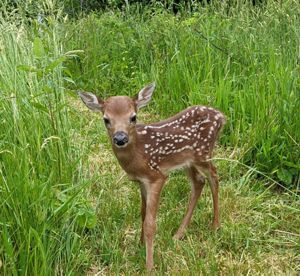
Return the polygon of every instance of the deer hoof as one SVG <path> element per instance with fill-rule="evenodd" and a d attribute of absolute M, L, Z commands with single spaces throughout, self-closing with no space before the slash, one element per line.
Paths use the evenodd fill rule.
<path fill-rule="evenodd" d="M 184 233 L 178 232 L 173 236 L 173 240 L 182 240 L 184 236 Z"/>
<path fill-rule="evenodd" d="M 216 230 L 220 229 L 220 223 L 213 223 L 212 225 L 212 229 L 215 231 L 218 231 Z"/>

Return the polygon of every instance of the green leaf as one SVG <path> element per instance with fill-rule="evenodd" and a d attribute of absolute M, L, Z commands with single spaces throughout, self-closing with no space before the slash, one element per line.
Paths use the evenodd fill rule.
<path fill-rule="evenodd" d="M 72 50 L 67 52 L 63 55 L 70 57 L 74 57 L 79 55 L 77 54 L 81 54 L 85 52 L 82 50 Z"/>
<path fill-rule="evenodd" d="M 69 69 L 64 67 L 63 70 L 64 74 L 68 75 L 71 79 L 72 78 L 72 74 L 70 70 Z"/>
<path fill-rule="evenodd" d="M 46 107 L 43 105 L 39 103 L 35 102 L 31 102 L 32 106 L 36 107 L 35 108 L 48 114 L 48 111 L 47 107 Z"/>
<path fill-rule="evenodd" d="M 80 209 L 78 213 L 77 220 L 78 225 L 82 228 L 86 228 L 91 229 L 95 228 L 97 222 L 97 218 L 95 213 L 93 210 L 84 208 L 86 209 Z"/>
<path fill-rule="evenodd" d="M 21 71 L 30 72 L 37 72 L 38 70 L 37 68 L 32 66 L 26 65 L 18 65 L 17 68 L 17 70 Z"/>
<path fill-rule="evenodd" d="M 289 170 L 282 168 L 281 168 L 277 171 L 277 175 L 280 180 L 286 184 L 290 184 L 292 183 L 292 179 L 293 175 L 291 174 Z"/>
<path fill-rule="evenodd" d="M 58 58 L 53 61 L 46 66 L 46 70 L 49 71 L 51 71 L 59 65 L 63 63 L 66 59 L 66 57 L 64 56 L 62 56 Z"/>
<path fill-rule="evenodd" d="M 44 85 L 42 88 L 43 91 L 50 94 L 51 92 L 52 94 L 53 90 L 49 85 Z"/>
<path fill-rule="evenodd" d="M 70 96 L 75 99 L 78 99 L 78 95 L 77 94 L 74 90 L 68 89 L 64 89 L 64 92 L 68 94 Z"/>
<path fill-rule="evenodd" d="M 64 77 L 63 79 L 67 82 L 71 83 L 75 85 L 75 82 L 73 81 L 74 80 L 68 77 Z"/>
<path fill-rule="evenodd" d="M 35 37 L 33 43 L 33 53 L 35 57 L 39 58 L 43 57 L 43 56 L 45 52 L 42 40 L 39 37 Z"/>
<path fill-rule="evenodd" d="M 291 167 L 291 168 L 300 169 L 300 164 L 296 164 L 292 162 L 287 161 L 283 161 L 284 165 Z"/>

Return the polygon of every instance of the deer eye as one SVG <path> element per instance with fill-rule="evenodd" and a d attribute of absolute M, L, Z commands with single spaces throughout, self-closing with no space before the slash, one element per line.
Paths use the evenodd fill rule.
<path fill-rule="evenodd" d="M 130 123 L 135 124 L 136 122 L 136 118 L 137 120 L 136 115 L 133 115 L 130 119 Z"/>
<path fill-rule="evenodd" d="M 103 120 L 106 126 L 109 126 L 110 125 L 110 121 L 107 117 L 103 117 Z"/>

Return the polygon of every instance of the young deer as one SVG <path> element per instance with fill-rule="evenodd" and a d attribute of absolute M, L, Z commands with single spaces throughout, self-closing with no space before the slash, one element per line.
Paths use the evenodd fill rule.
<path fill-rule="evenodd" d="M 212 192 L 214 213 L 213 220 L 213 228 L 217 229 L 219 225 L 218 198 L 218 181 L 216 169 L 211 161 L 212 153 L 219 131 L 225 123 L 225 118 L 222 113 L 212 108 L 203 106 L 192 106 L 170 118 L 159 122 L 146 125 L 136 123 L 137 119 L 136 112 L 149 102 L 155 87 L 154 83 L 145 87 L 132 99 L 126 96 L 114 96 L 104 100 L 89 92 L 78 92 L 81 98 L 88 108 L 94 111 L 102 112 L 104 121 L 110 138 L 113 150 L 120 164 L 131 180 L 138 181 L 140 188 L 142 201 L 141 206 L 142 225 L 141 242 L 146 244 L 146 267 L 150 270 L 153 266 L 153 245 L 156 228 L 156 218 L 159 202 L 160 193 L 170 171 L 179 168 L 185 167 L 192 184 L 192 192 L 187 211 L 177 232 L 174 236 L 175 239 L 181 239 L 190 220 L 198 199 L 202 191 L 205 181 L 204 176 L 208 178 Z"/>

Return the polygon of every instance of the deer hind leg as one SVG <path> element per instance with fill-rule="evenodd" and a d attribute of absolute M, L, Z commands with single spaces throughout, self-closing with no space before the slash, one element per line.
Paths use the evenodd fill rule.
<path fill-rule="evenodd" d="M 175 239 L 181 239 L 184 235 L 185 231 L 187 227 L 190 222 L 192 215 L 198 200 L 202 192 L 205 182 L 205 180 L 203 176 L 199 173 L 195 167 L 191 167 L 187 169 L 187 173 L 191 181 L 191 195 L 187 211 L 178 230 L 174 236 L 172 237 Z"/>
<path fill-rule="evenodd" d="M 212 226 L 214 230 L 216 230 L 220 227 L 219 216 L 219 203 L 218 196 L 219 184 L 216 167 L 211 163 L 213 162 L 208 162 L 204 164 L 206 165 L 201 165 L 201 169 L 205 174 L 208 178 L 212 194 L 213 204 L 213 214 L 214 212 Z"/>

